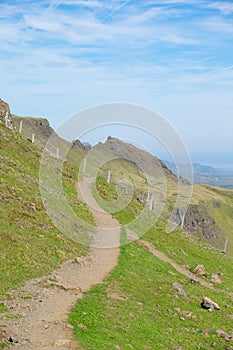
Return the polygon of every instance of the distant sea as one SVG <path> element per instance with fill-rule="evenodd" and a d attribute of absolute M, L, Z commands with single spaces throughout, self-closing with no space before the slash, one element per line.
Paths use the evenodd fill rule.
<path fill-rule="evenodd" d="M 221 169 L 223 173 L 229 174 L 233 174 L 233 153 L 228 152 L 226 153 L 208 153 L 202 152 L 204 153 L 198 152 L 194 153 L 191 153 L 191 158 L 193 163 L 199 163 L 204 165 L 208 165 L 218 169 Z"/>

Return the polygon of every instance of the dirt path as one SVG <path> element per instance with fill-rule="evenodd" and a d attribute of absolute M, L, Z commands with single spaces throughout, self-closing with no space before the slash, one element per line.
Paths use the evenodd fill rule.
<path fill-rule="evenodd" d="M 193 273 L 181 266 L 170 258 L 165 254 L 159 250 L 151 243 L 142 239 L 139 239 L 137 235 L 132 231 L 128 229 L 127 228 L 127 233 L 128 239 L 137 241 L 137 243 L 144 246 L 156 257 L 160 260 L 171 265 L 175 270 L 191 280 L 199 282 L 200 284 L 209 289 L 217 291 L 221 291 L 219 289 L 215 288 L 214 287 L 211 283 L 209 283 L 202 278 Z"/>
<path fill-rule="evenodd" d="M 204 280 L 204 279 L 189 271 L 175 262 L 166 255 L 160 251 L 151 243 L 147 241 L 138 238 L 137 242 L 142 245 L 148 248 L 149 251 L 156 257 L 162 261 L 167 263 L 171 265 L 175 270 L 191 280 L 197 281 L 202 285 L 207 288 L 214 290 L 218 290 L 213 287 L 213 285 Z"/>
<path fill-rule="evenodd" d="M 68 350 L 80 349 L 82 348 L 73 341 L 73 332 L 67 321 L 68 314 L 78 299 L 82 298 L 84 292 L 88 291 L 93 285 L 101 283 L 117 264 L 119 252 L 120 227 L 118 222 L 102 210 L 94 200 L 91 194 L 91 182 L 85 179 L 82 185 L 86 192 L 88 201 L 92 201 L 96 208 L 92 210 L 98 227 L 102 227 L 97 232 L 95 245 L 99 247 L 113 246 L 113 248 L 104 249 L 98 248 L 91 248 L 89 254 L 85 257 L 65 262 L 62 266 L 50 275 L 29 281 L 17 292 L 19 296 L 7 301 L 6 305 L 9 309 L 11 314 L 21 315 L 21 318 L 15 319 L 2 319 L 0 323 L 6 325 L 5 335 L 14 342 L 14 347 L 24 350 L 40 350 L 44 349 L 49 350 L 55 349 Z"/>
<path fill-rule="evenodd" d="M 98 229 L 93 242 L 89 254 L 85 257 L 79 258 L 65 262 L 62 266 L 51 274 L 47 276 L 29 281 L 17 292 L 19 296 L 7 301 L 6 305 L 9 309 L 11 314 L 23 316 L 18 319 L 2 319 L 0 324 L 6 324 L 6 328 L 5 332 L 8 340 L 10 336 L 16 348 L 24 350 L 40 350 L 46 349 L 50 350 L 54 349 L 69 350 L 82 349 L 73 339 L 73 329 L 68 325 L 67 318 L 71 309 L 78 299 L 83 298 L 83 293 L 89 290 L 93 285 L 101 283 L 117 264 L 119 253 L 120 227 L 118 222 L 100 208 L 93 197 L 91 188 L 93 180 L 89 178 L 85 178 L 80 184 L 79 193 L 80 198 L 87 202 L 94 216 Z M 178 272 L 190 279 L 196 280 L 202 285 L 212 290 L 222 292 L 206 281 L 182 267 L 163 253 L 158 250 L 149 242 L 138 238 L 134 232 L 127 230 L 127 235 L 129 240 L 137 240 L 138 243 L 146 247 L 155 256 L 159 259 L 169 264 Z"/>

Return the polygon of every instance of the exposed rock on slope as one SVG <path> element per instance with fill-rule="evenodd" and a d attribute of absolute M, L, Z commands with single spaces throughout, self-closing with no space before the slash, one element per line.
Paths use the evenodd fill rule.
<path fill-rule="evenodd" d="M 210 239 L 214 237 L 218 234 L 220 229 L 216 223 L 214 218 L 210 216 L 205 208 L 198 205 L 190 205 L 185 217 L 184 224 L 184 229 L 192 233 L 198 233 L 202 235 L 205 239 Z"/>
<path fill-rule="evenodd" d="M 7 103 L 0 98 L 0 122 L 5 124 L 6 123 L 8 128 L 9 128 L 13 130 L 13 125 L 12 118 L 9 106 Z"/>
<path fill-rule="evenodd" d="M 76 148 L 81 149 L 85 151 L 89 151 L 91 148 L 91 146 L 84 144 L 79 140 L 74 140 L 72 143 L 72 148 L 76 149 L 78 149 Z"/>
<path fill-rule="evenodd" d="M 53 130 L 49 123 L 47 119 L 43 118 L 39 118 L 21 117 L 13 115 L 14 116 L 12 116 L 15 127 L 19 130 L 19 126 L 21 121 L 22 121 L 22 134 L 25 138 L 30 139 L 31 139 L 33 132 L 35 135 L 35 139 L 38 145 L 44 145 L 52 134 Z"/>

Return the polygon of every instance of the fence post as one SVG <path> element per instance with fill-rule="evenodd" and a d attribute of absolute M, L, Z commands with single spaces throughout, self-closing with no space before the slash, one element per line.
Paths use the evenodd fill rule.
<path fill-rule="evenodd" d="M 107 181 L 108 185 L 110 183 L 111 175 L 111 171 L 108 171 Z"/>
<path fill-rule="evenodd" d="M 84 158 L 83 163 L 83 172 L 84 174 L 86 170 L 87 160 L 88 159 Z"/>
<path fill-rule="evenodd" d="M 32 135 L 31 142 L 34 143 L 35 141 L 35 134 L 33 133 Z"/>
<path fill-rule="evenodd" d="M 19 126 L 19 133 L 21 134 L 22 133 L 22 129 L 23 121 L 21 119 Z"/>
<path fill-rule="evenodd" d="M 151 195 L 149 207 L 150 211 L 153 211 L 153 207 L 154 199 L 153 195 Z"/>
<path fill-rule="evenodd" d="M 8 112 L 6 112 L 5 119 L 5 125 L 7 129 L 8 127 Z"/>
<path fill-rule="evenodd" d="M 227 252 L 227 247 L 229 242 L 229 238 L 227 236 L 226 240 L 223 253 L 226 254 Z"/>

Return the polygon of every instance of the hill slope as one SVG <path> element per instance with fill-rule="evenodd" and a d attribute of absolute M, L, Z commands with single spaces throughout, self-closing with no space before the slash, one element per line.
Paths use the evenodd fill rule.
<path fill-rule="evenodd" d="M 60 265 L 61 262 L 71 257 L 78 256 L 85 253 L 86 249 L 62 235 L 50 220 L 43 206 L 40 194 L 39 185 L 39 169 L 41 150 L 17 134 L 8 129 L 2 124 L 0 124 L 0 157 L 1 177 L 0 198 L 1 202 L 0 213 L 1 234 L 0 247 L 1 254 L 0 265 L 1 274 L 0 281 L 0 297 L 4 298 L 8 290 L 22 284 L 27 279 L 39 276 L 48 272 Z M 93 218 L 87 207 L 81 202 L 77 200 L 76 196 L 75 184 L 77 179 L 78 169 L 70 164 L 66 162 L 63 176 L 64 188 L 67 193 L 67 198 L 72 204 L 77 213 L 89 222 L 93 222 Z"/>
<path fill-rule="evenodd" d="M 179 181 L 160 160 L 133 146 L 116 139 L 108 138 L 105 144 L 98 144 L 93 150 L 93 164 L 98 165 L 105 160 L 109 160 L 98 168 L 96 186 L 93 191 L 100 204 L 114 216 L 125 228 L 146 209 L 149 219 L 148 192 L 148 183 L 157 190 L 158 197 L 163 188 L 163 181 L 167 181 L 167 196 L 165 206 L 160 219 L 147 233 L 143 238 L 166 255 L 169 261 L 173 261 L 187 271 L 187 275 L 183 276 L 172 265 L 158 259 L 138 241 L 121 247 L 121 256 L 118 266 L 103 285 L 94 287 L 74 309 L 70 318 L 77 339 L 85 349 L 175 349 L 227 349 L 226 337 L 231 338 L 233 313 L 232 302 L 233 284 L 232 280 L 233 214 L 233 192 L 209 186 L 194 186 L 193 198 L 183 222 L 179 210 L 173 219 L 185 230 L 178 229 L 169 234 L 165 233 L 168 218 L 174 206 Z M 48 138 L 41 129 L 41 144 L 37 146 L 6 127 L 3 118 L 0 127 L 1 138 L 0 143 L 1 184 L 0 193 L 1 202 L 0 217 L 1 228 L 0 293 L 2 301 L 8 297 L 9 290 L 23 284 L 25 280 L 46 274 L 68 258 L 85 254 L 86 250 L 75 242 L 62 235 L 54 226 L 44 210 L 39 191 L 39 165 L 42 148 Z M 83 156 L 88 157 L 87 150 L 76 142 L 71 148 L 67 157 L 69 161 L 64 163 L 63 184 L 67 199 L 78 216 L 93 224 L 93 217 L 87 206 L 77 200 L 75 187 L 78 174 L 78 168 Z M 212 283 L 214 287 L 210 289 L 187 279 L 188 272 L 196 272 L 196 267 L 201 264 L 205 265 L 203 278 L 207 284 Z M 210 297 L 220 305 L 220 311 L 211 313 L 201 308 L 200 304 L 204 296 Z M 111 202 L 120 198 L 125 205 L 117 212 L 112 211 Z M 229 240 L 226 255 L 221 253 L 227 236 Z M 132 191 L 124 184 L 121 180 L 131 181 Z M 122 242 L 126 243 L 126 233 L 123 227 L 122 234 Z M 110 184 L 106 181 L 109 171 L 111 171 Z M 190 186 L 186 181 L 182 180 L 182 186 Z M 101 155 L 100 159 L 95 158 L 95 152 Z M 31 123 L 27 123 L 29 132 L 31 133 Z M 145 176 L 144 168 L 148 169 L 148 177 Z M 5 310 L 1 305 L 0 312 Z M 61 139 L 61 144 L 67 142 Z"/>
<path fill-rule="evenodd" d="M 167 220 L 171 214 L 171 212 L 174 207 L 178 189 L 178 179 L 159 159 L 139 149 L 134 146 L 113 138 L 109 137 L 104 144 L 101 143 L 96 146 L 97 153 L 93 150 L 93 165 L 96 161 L 96 155 L 100 155 L 105 159 L 112 159 L 99 168 L 98 172 L 99 180 L 99 191 L 103 190 L 104 183 L 101 179 L 107 179 L 108 171 L 111 171 L 111 181 L 112 189 L 110 197 L 105 206 L 105 210 L 111 210 L 110 200 L 117 199 L 119 194 L 119 183 L 123 180 L 128 180 L 133 188 L 133 194 L 132 203 L 129 205 L 128 210 L 136 211 L 137 215 L 143 207 L 140 208 L 140 204 L 148 206 L 148 183 L 152 191 L 154 190 L 155 206 L 158 202 L 160 206 L 163 200 L 166 200 L 163 212 L 161 216 L 162 220 Z M 177 208 L 173 220 L 187 232 L 193 235 L 195 239 L 201 239 L 220 250 L 223 251 L 227 238 L 228 240 L 228 254 L 232 254 L 233 250 L 233 191 L 204 185 L 194 185 L 192 198 L 185 217 L 182 218 L 182 209 Z M 185 180 L 181 180 L 183 187 L 187 187 L 191 186 Z M 162 197 L 164 190 L 168 191 L 165 198 Z M 125 193 L 129 195 L 131 190 L 124 189 Z M 161 201 L 158 200 L 160 193 L 161 189 Z M 104 196 L 106 191 L 101 194 Z"/>

